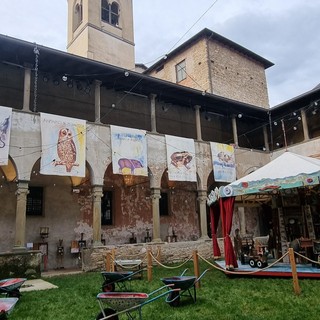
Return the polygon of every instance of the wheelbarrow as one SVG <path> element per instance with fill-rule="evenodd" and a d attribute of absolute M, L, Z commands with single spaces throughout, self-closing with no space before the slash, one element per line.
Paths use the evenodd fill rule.
<path fill-rule="evenodd" d="M 185 276 L 187 269 L 185 269 L 180 276 L 176 276 L 164 278 L 161 278 L 161 281 L 166 285 L 171 285 L 173 289 L 180 289 L 177 291 L 172 290 L 168 296 L 166 300 L 170 306 L 176 307 L 180 305 L 180 300 L 182 296 L 187 296 L 191 298 L 194 303 L 196 302 L 196 285 L 204 275 L 210 269 L 206 269 L 198 278 L 195 276 Z"/>
<path fill-rule="evenodd" d="M 7 319 L 7 315 L 12 311 L 15 305 L 18 301 L 20 299 L 16 298 L 0 298 L 0 319 L 2 320 Z"/>
<path fill-rule="evenodd" d="M 146 269 L 138 269 L 140 270 L 134 272 L 132 271 L 125 271 L 105 272 L 106 271 L 101 272 L 102 278 L 103 276 L 104 281 L 102 285 L 102 291 L 105 292 L 111 292 L 115 291 L 116 283 L 117 285 L 121 291 L 130 291 L 131 287 L 131 285 L 128 289 L 127 282 L 131 281 L 134 275 L 135 275 L 144 271 Z"/>
<path fill-rule="evenodd" d="M 10 278 L 6 279 L 0 280 L 0 293 L 2 293 L 6 294 L 7 297 L 15 297 L 19 298 L 21 296 L 20 289 L 20 288 L 24 283 L 27 279 L 25 278 Z"/>
<path fill-rule="evenodd" d="M 118 320 L 119 318 L 118 316 L 125 313 L 130 320 L 136 318 L 131 314 L 136 311 L 137 311 L 140 320 L 142 319 L 142 314 L 141 310 L 143 306 L 171 293 L 173 291 L 177 291 L 180 289 L 170 289 L 171 285 L 165 285 L 150 293 L 130 292 L 107 292 L 99 293 L 97 297 L 101 312 L 97 315 L 96 320 L 103 320 L 107 319 Z M 104 308 L 106 304 L 109 308 Z"/>

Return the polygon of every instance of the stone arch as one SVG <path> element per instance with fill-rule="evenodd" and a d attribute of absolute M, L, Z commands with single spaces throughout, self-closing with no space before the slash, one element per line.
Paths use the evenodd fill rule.
<path fill-rule="evenodd" d="M 0 168 L 1 181 L 6 182 L 12 182 L 16 180 L 17 178 L 17 168 L 15 163 L 13 159 L 9 156 L 8 163 L 7 165 L 1 165 Z"/>

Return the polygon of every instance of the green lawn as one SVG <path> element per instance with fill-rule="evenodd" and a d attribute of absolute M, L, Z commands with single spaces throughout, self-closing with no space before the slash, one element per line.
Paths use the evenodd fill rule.
<path fill-rule="evenodd" d="M 312 319 L 316 320 L 320 319 L 320 285 L 319 280 L 298 280 L 302 290 L 301 295 L 295 296 L 293 289 L 292 279 L 229 278 L 219 270 L 211 269 L 201 280 L 201 288 L 197 289 L 197 300 L 195 304 L 186 297 L 182 297 L 180 305 L 176 307 L 172 307 L 165 303 L 164 298 L 158 299 L 142 307 L 142 320 L 182 319 L 203 320 L 209 319 L 220 320 L 286 319 L 295 320 Z M 24 292 L 20 300 L 10 315 L 8 319 L 17 320 L 94 320 L 100 311 L 96 296 L 100 291 L 103 279 L 99 271 L 81 274 L 55 277 L 45 279 L 60 288 L 41 291 Z M 179 275 L 185 267 L 177 269 L 166 269 L 162 267 L 153 267 L 153 282 L 148 282 L 145 274 L 143 279 L 131 281 L 132 291 L 149 293 L 163 285 L 159 278 Z M 194 265 L 190 263 L 186 266 L 189 267 L 188 275 L 192 275 Z M 208 266 L 201 263 L 201 272 Z M 127 319 L 126 315 L 122 315 L 119 319 Z M 138 319 L 138 313 L 134 311 L 135 318 Z"/>

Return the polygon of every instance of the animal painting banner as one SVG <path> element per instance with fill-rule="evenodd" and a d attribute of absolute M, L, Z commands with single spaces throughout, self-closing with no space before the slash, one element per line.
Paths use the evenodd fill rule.
<path fill-rule="evenodd" d="M 113 174 L 131 175 L 144 176 L 148 176 L 147 156 L 147 152 L 146 131 L 142 130 L 116 126 L 111 126 L 111 136 L 112 156 Z"/>
<path fill-rule="evenodd" d="M 12 109 L 7 107 L 4 107 L 0 106 L 0 165 L 8 165 L 9 150 L 10 134 L 11 130 L 12 116 Z"/>
<path fill-rule="evenodd" d="M 235 181 L 236 177 L 236 171 L 234 151 L 234 147 L 230 145 L 218 143 L 210 142 L 212 157 L 213 164 L 214 180 L 217 182 L 231 182 Z"/>
<path fill-rule="evenodd" d="M 42 151 L 40 173 L 42 174 L 51 175 L 70 176 L 85 177 L 86 143 L 86 121 L 84 120 L 42 113 L 41 114 L 41 129 Z"/>
<path fill-rule="evenodd" d="M 165 136 L 166 142 L 167 158 L 168 172 L 168 176 L 169 180 L 174 181 L 197 181 L 196 174 L 195 149 L 194 140 L 192 139 L 184 138 L 168 135 Z"/>

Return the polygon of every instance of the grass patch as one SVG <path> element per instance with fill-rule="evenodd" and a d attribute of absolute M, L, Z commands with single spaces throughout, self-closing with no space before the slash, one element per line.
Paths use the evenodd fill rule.
<path fill-rule="evenodd" d="M 197 289 L 197 300 L 195 304 L 187 297 L 182 297 L 179 307 L 171 307 L 161 298 L 142 307 L 142 320 L 158 320 L 167 319 L 178 320 L 182 319 L 203 320 L 211 319 L 218 320 L 258 320 L 263 319 L 284 320 L 319 319 L 320 309 L 320 299 L 319 280 L 299 279 L 302 292 L 300 296 L 296 296 L 293 291 L 292 279 L 254 278 L 229 278 L 220 271 L 213 269 L 206 273 L 201 280 L 201 288 Z M 84 320 L 95 319 L 100 310 L 96 297 L 101 290 L 103 279 L 99 271 L 80 274 L 59 276 L 45 279 L 60 288 L 40 291 L 23 292 L 22 297 L 10 315 L 8 319 L 17 320 Z M 143 280 L 131 280 L 132 291 L 149 293 L 163 285 L 159 278 L 178 275 L 185 269 L 165 269 L 161 267 L 153 267 L 153 282 L 148 282 L 145 274 Z M 192 275 L 194 265 L 190 263 L 185 267 L 189 267 L 188 275 Z M 119 319 L 127 319 L 126 315 L 122 315 Z M 207 265 L 201 265 L 201 270 L 205 269 Z M 133 313 L 138 320 L 138 312 Z"/>

